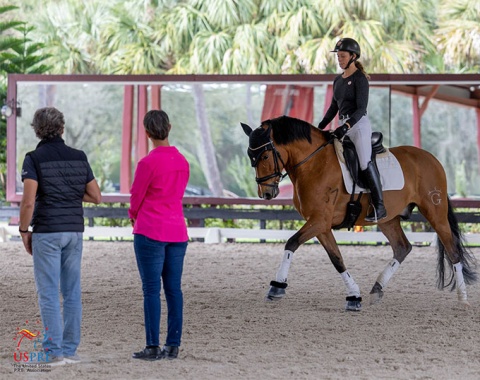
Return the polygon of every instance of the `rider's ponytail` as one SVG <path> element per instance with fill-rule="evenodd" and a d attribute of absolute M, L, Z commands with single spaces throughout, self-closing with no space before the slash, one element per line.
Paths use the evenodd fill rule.
<path fill-rule="evenodd" d="M 363 66 L 360 62 L 356 60 L 355 62 L 355 66 L 365 75 L 368 80 L 370 80 L 370 77 L 365 70 Z"/>

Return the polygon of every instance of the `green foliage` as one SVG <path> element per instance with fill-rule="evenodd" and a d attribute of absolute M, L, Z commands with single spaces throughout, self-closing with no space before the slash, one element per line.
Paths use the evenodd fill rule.
<path fill-rule="evenodd" d="M 40 54 L 41 50 L 45 45 L 37 42 L 33 42 L 29 36 L 34 29 L 34 28 L 23 23 L 18 26 L 14 29 L 21 33 L 22 38 L 9 39 L 13 41 L 9 48 L 1 52 L 0 53 L 0 71 L 7 73 L 40 74 L 48 71 L 50 67 L 42 63 L 50 56 Z"/>
<path fill-rule="evenodd" d="M 238 194 L 244 194 L 248 197 L 255 197 L 257 194 L 257 185 L 254 179 L 254 171 L 250 165 L 249 159 L 246 155 L 240 156 L 237 155 L 229 164 L 227 171 L 231 176 L 238 190 L 236 192 L 234 187 L 232 186 L 233 191 Z"/>
<path fill-rule="evenodd" d="M 465 167 L 465 161 L 462 161 L 457 167 L 455 179 L 455 186 L 457 194 L 458 194 L 462 197 L 466 197 L 467 195 L 467 181 Z"/>

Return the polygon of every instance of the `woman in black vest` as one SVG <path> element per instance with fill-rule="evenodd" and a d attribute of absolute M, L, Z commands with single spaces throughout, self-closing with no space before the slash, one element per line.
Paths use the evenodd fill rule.
<path fill-rule="evenodd" d="M 27 153 L 22 168 L 23 193 L 20 209 L 19 229 L 26 251 L 33 256 L 34 275 L 44 332 L 42 345 L 44 352 L 38 356 L 38 361 L 54 366 L 81 361 L 76 352 L 80 342 L 82 313 L 80 276 L 84 225 L 82 202 L 101 203 L 101 193 L 84 152 L 67 146 L 62 138 L 65 123 L 63 114 L 54 107 L 46 107 L 35 111 L 32 125 L 37 137 L 41 140 L 34 151 Z M 61 308 L 59 288 L 63 297 L 63 314 Z"/>

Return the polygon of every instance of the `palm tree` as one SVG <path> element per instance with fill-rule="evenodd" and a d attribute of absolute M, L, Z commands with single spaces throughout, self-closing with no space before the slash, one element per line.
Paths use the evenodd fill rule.
<path fill-rule="evenodd" d="M 52 66 L 51 73 L 56 74 L 90 73 L 91 58 L 84 46 L 87 44 L 86 38 L 78 24 L 80 17 L 80 13 L 70 1 L 59 3 L 46 3 L 44 11 L 39 13 L 35 23 L 36 29 L 34 35 L 37 41 L 44 43 L 47 51 L 52 57 L 46 62 Z"/>
<path fill-rule="evenodd" d="M 480 5 L 478 1 L 474 0 L 451 0 L 448 1 L 442 0 L 438 10 L 438 29 L 435 30 L 435 38 L 438 43 L 439 53 L 443 55 L 446 67 L 456 72 L 467 72 L 478 73 L 480 69 L 480 20 L 478 15 L 480 14 Z"/>
<path fill-rule="evenodd" d="M 300 45 L 297 54 L 306 72 L 317 73 L 336 72 L 336 63 L 333 55 L 329 53 L 338 39 L 344 35 L 356 39 L 362 47 L 362 60 L 371 72 L 383 73 L 381 72 L 397 73 L 418 72 L 424 69 L 422 62 L 424 57 L 433 52 L 434 46 L 429 37 L 433 26 L 427 17 L 430 7 L 434 8 L 435 0 L 428 0 L 423 2 L 389 1 L 368 0 L 360 2 L 350 2 L 345 0 L 334 2 L 316 2 L 314 11 L 318 16 L 322 24 L 328 26 L 328 31 L 319 35 L 312 34 L 312 39 L 306 41 Z"/>

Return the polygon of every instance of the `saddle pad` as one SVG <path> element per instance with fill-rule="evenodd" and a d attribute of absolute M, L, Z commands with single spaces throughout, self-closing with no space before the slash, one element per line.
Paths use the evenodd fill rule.
<path fill-rule="evenodd" d="M 376 155 L 376 161 L 380 176 L 383 191 L 392 190 L 401 190 L 404 186 L 404 177 L 403 172 L 399 163 L 395 156 L 391 153 L 389 149 L 386 149 L 386 152 Z M 335 138 L 334 144 L 335 148 L 342 172 L 345 186 L 348 193 L 351 194 L 353 185 L 353 181 L 345 163 L 342 144 Z M 361 192 L 369 192 L 369 190 L 360 187 L 356 184 L 355 191 L 356 195 Z"/>

